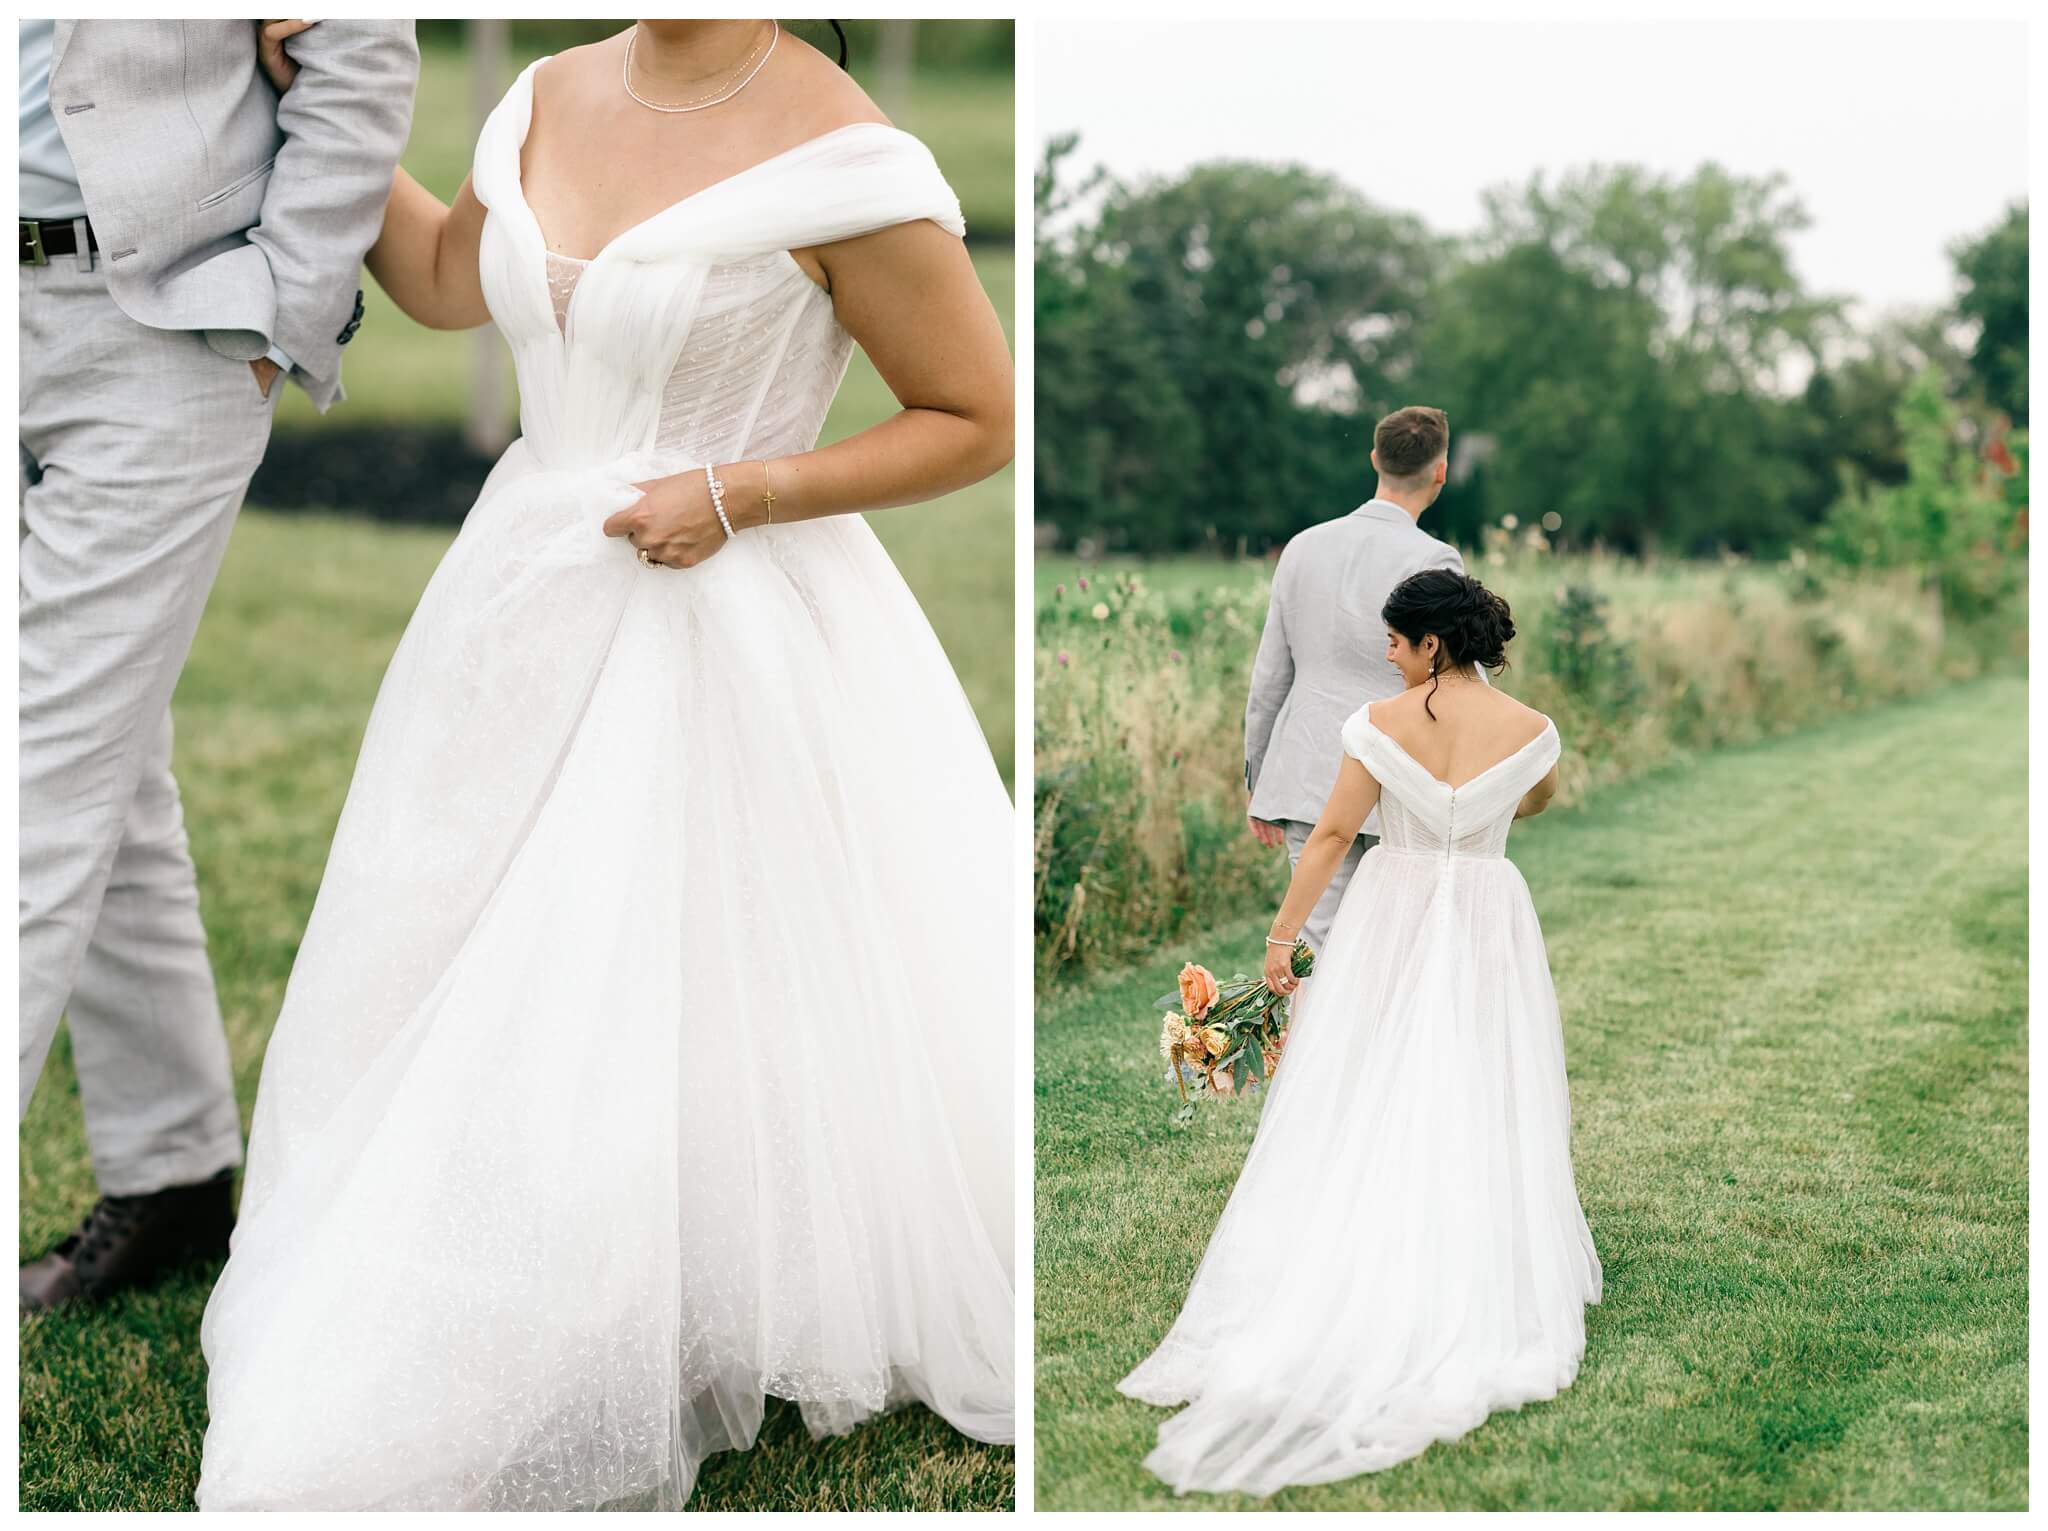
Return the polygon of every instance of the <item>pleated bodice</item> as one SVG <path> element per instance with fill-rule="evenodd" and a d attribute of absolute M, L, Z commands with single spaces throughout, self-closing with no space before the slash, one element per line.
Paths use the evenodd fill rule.
<path fill-rule="evenodd" d="M 1390 852 L 1407 852 L 1447 858 L 1502 859 L 1516 808 L 1529 789 L 1546 775 L 1562 749 L 1554 724 L 1548 721 L 1535 739 L 1455 789 L 1429 772 L 1396 741 L 1373 724 L 1368 707 L 1359 708 L 1344 725 L 1342 736 L 1345 751 L 1361 761 L 1380 784 L 1380 848 Z"/>
<path fill-rule="evenodd" d="M 830 131 L 712 184 L 621 233 L 587 262 L 552 253 L 520 184 L 520 154 L 532 116 L 532 78 L 542 59 L 526 69 L 488 120 L 478 142 L 472 185 L 488 211 L 480 251 L 485 301 L 513 351 L 526 445 L 542 468 L 579 468 L 654 449 L 693 464 L 787 455 L 814 447 L 854 347 L 825 293 L 788 252 L 923 218 L 964 233 L 958 203 L 925 145 L 885 123 L 857 123 Z"/>

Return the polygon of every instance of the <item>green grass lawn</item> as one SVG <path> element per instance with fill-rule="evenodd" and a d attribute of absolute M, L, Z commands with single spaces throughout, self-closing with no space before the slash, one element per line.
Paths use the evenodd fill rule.
<path fill-rule="evenodd" d="M 2004 677 L 1974 682 L 1750 747 L 1725 750 L 1516 826 L 1511 845 L 1542 917 L 1566 1031 L 1578 1188 L 1606 1270 L 1605 1302 L 1588 1313 L 1588 1350 L 1577 1383 L 1557 1400 L 1495 1417 L 1463 1440 L 1381 1474 L 1281 1494 L 1267 1504 L 1286 1509 L 2023 1509 L 2027 1503 L 2026 682 Z M 1175 1498 L 1139 1465 L 1165 1414 L 1112 1391 L 1170 1324 L 1252 1137 L 1250 1108 L 1210 1108 L 1185 1133 L 1171 1128 L 1172 1089 L 1158 1073 L 1154 1000 L 1188 957 L 1223 971 L 1257 966 L 1267 914 L 1160 953 L 1147 966 L 1047 997 L 1037 1027 L 1037 1504 L 1041 1509 L 1254 1507 L 1249 1499 Z"/>
<path fill-rule="evenodd" d="M 244 513 L 176 698 L 177 762 L 245 1120 L 254 1095 L 262 1054 L 315 892 L 374 693 L 401 629 L 448 539 L 447 534 L 340 519 Z M 20 1326 L 21 1504 L 24 1509 L 172 1509 L 190 1507 L 205 1416 L 204 1374 L 196 1332 L 214 1272 L 205 1270 L 90 1313 L 29 1319 Z M 811 1444 L 793 1409 L 775 1409 L 756 1451 L 711 1458 L 692 1504 L 702 1509 L 1001 1508 L 1012 1503 L 1013 1453 L 966 1441 L 924 1409 L 909 1410 L 827 1443 Z M 41 1254 L 75 1222 L 94 1197 L 67 1035 L 60 1037 L 20 1135 L 21 1256 Z M 1003 629 L 1001 725 L 1008 730 L 1008 628 Z M 929 611 L 945 599 L 921 587 Z M 957 612 L 961 632 L 981 619 Z"/>

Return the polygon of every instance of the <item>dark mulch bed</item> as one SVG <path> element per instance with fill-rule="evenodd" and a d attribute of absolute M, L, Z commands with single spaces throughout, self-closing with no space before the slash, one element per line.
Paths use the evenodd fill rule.
<path fill-rule="evenodd" d="M 323 424 L 316 430 L 277 430 L 248 491 L 247 502 L 274 511 L 347 511 L 382 520 L 421 524 L 459 525 L 472 504 L 495 458 L 473 452 L 454 426 L 357 425 Z"/>

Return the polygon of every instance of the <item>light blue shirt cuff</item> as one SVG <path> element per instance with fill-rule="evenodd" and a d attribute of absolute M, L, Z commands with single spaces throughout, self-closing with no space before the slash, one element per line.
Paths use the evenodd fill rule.
<path fill-rule="evenodd" d="M 280 347 L 273 345 L 266 354 L 266 358 L 276 364 L 284 374 L 288 374 L 295 368 L 292 360 Z"/>

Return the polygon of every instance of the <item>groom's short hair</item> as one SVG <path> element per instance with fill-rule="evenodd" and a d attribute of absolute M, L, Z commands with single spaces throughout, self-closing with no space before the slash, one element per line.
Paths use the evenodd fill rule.
<path fill-rule="evenodd" d="M 1419 479 L 1448 449 L 1448 420 L 1443 410 L 1426 406 L 1408 406 L 1395 411 L 1378 421 L 1374 435 L 1374 450 L 1378 472 L 1389 479 L 1405 481 Z"/>

